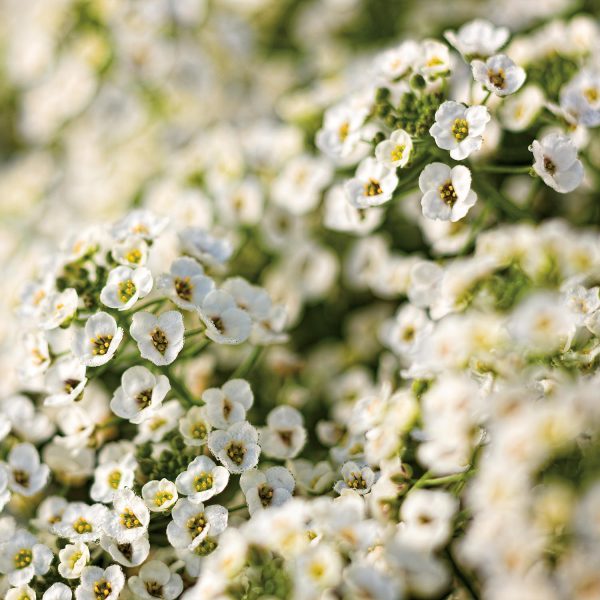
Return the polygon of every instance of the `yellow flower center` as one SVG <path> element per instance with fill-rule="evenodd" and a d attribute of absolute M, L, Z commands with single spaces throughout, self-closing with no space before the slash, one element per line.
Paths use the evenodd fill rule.
<path fill-rule="evenodd" d="M 344 122 L 338 129 L 338 133 L 340 141 L 345 141 L 349 134 L 349 124 L 348 122 Z"/>
<path fill-rule="evenodd" d="M 186 277 L 180 278 L 179 277 L 174 279 L 175 290 L 177 294 L 182 300 L 186 301 L 190 301 L 192 297 L 193 287 L 190 281 L 190 277 Z"/>
<path fill-rule="evenodd" d="M 449 206 L 453 206 L 458 199 L 457 194 L 452 183 L 449 181 L 439 187 L 439 191 L 440 197 L 443 202 Z"/>
<path fill-rule="evenodd" d="M 113 337 L 112 335 L 101 335 L 94 338 L 90 338 L 90 343 L 93 345 L 92 352 L 93 355 L 105 355 L 109 348 L 112 341 Z"/>
<path fill-rule="evenodd" d="M 239 442 L 233 441 L 229 443 L 226 449 L 228 458 L 237 465 L 241 465 L 244 459 L 246 452 L 246 448 Z"/>
<path fill-rule="evenodd" d="M 379 195 L 382 193 L 382 189 L 378 180 L 370 178 L 368 183 L 364 184 L 364 191 L 365 195 L 371 197 Z"/>
<path fill-rule="evenodd" d="M 164 490 L 157 492 L 155 496 L 155 505 L 159 507 L 160 507 L 167 502 L 171 501 L 173 499 L 173 495 L 171 492 Z"/>
<path fill-rule="evenodd" d="M 100 579 L 94 583 L 93 591 L 95 595 L 96 600 L 105 600 L 110 596 L 112 591 L 112 584 L 104 579 Z"/>
<path fill-rule="evenodd" d="M 108 482 L 109 486 L 113 489 L 118 489 L 121 479 L 122 475 L 120 471 L 116 470 L 110 473 L 108 478 Z"/>
<path fill-rule="evenodd" d="M 30 549 L 23 548 L 18 551 L 14 556 L 14 565 L 16 569 L 22 569 L 30 565 L 33 557 Z"/>
<path fill-rule="evenodd" d="M 454 137 L 459 141 L 464 140 L 468 135 L 469 129 L 467 121 L 464 119 L 456 119 L 452 126 L 451 131 Z"/>
<path fill-rule="evenodd" d="M 201 534 L 206 526 L 207 525 L 207 521 L 203 512 L 188 519 L 186 523 L 186 526 L 191 536 L 194 538 Z"/>
<path fill-rule="evenodd" d="M 196 475 L 194 482 L 194 486 L 197 492 L 205 491 L 212 488 L 213 484 L 213 477 L 210 473 L 206 472 L 201 472 L 197 477 Z"/>
<path fill-rule="evenodd" d="M 130 529 L 139 527 L 143 526 L 135 514 L 130 508 L 126 508 L 124 512 L 121 515 L 121 522 L 126 528 Z"/>
<path fill-rule="evenodd" d="M 135 294 L 137 290 L 136 286 L 132 280 L 129 279 L 124 281 L 119 282 L 118 287 L 118 291 L 119 299 L 124 303 L 128 302 Z"/>
<path fill-rule="evenodd" d="M 405 149 L 405 145 L 401 144 L 403 145 L 396 145 L 395 147 L 391 152 L 391 157 L 393 162 L 399 161 L 402 160 Z"/>
<path fill-rule="evenodd" d="M 496 71 L 489 69 L 487 75 L 488 73 L 488 78 L 491 84 L 495 87 L 503 90 L 506 84 L 504 69 L 499 69 Z"/>
<path fill-rule="evenodd" d="M 163 331 L 156 327 L 151 333 L 151 340 L 155 348 L 159 353 L 164 354 L 168 346 L 168 340 L 166 336 Z"/>
<path fill-rule="evenodd" d="M 90 533 L 94 530 L 92 526 L 84 517 L 79 517 L 73 524 L 73 530 L 79 534 Z"/>

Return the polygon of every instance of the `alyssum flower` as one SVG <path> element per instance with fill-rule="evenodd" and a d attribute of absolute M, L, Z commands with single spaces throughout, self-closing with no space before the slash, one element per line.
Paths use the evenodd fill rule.
<path fill-rule="evenodd" d="M 110 270 L 107 281 L 100 294 L 100 299 L 103 304 L 111 308 L 122 310 L 126 310 L 132 307 L 136 303 L 138 299 L 143 298 L 152 291 L 153 280 L 151 272 L 146 267 L 133 268 L 126 266 L 120 266 Z"/>
<path fill-rule="evenodd" d="M 399 183 L 394 169 L 389 168 L 372 157 L 367 157 L 359 165 L 356 172 L 355 177 L 347 181 L 344 185 L 345 192 L 350 203 L 357 208 L 363 209 L 372 206 L 378 206 L 390 200 L 394 191 Z"/>
<path fill-rule="evenodd" d="M 209 434 L 208 445 L 209 449 L 230 472 L 236 474 L 253 467 L 257 464 L 260 452 L 260 447 L 258 444 L 258 433 L 255 428 L 246 421 L 233 424 L 226 430 L 214 430 Z"/>
<path fill-rule="evenodd" d="M 184 341 L 184 328 L 182 315 L 177 311 L 169 311 L 161 313 L 158 317 L 146 311 L 140 311 L 133 315 L 130 331 L 131 335 L 138 344 L 141 356 L 149 360 L 156 365 L 169 365 L 174 361 L 183 347 Z"/>
<path fill-rule="evenodd" d="M 157 288 L 169 298 L 180 308 L 186 310 L 194 310 L 200 306 L 209 292 L 214 288 L 214 281 L 209 277 L 205 275 L 203 267 L 194 259 L 190 257 L 182 257 L 175 260 L 171 265 L 169 273 L 161 275 L 157 280 Z"/>
<path fill-rule="evenodd" d="M 203 502 L 218 494 L 224 490 L 229 480 L 229 472 L 225 467 L 216 465 L 215 462 L 208 457 L 203 455 L 197 457 L 188 465 L 187 469 L 177 476 L 175 483 L 180 493 L 187 496 L 190 501 L 195 502 Z"/>
<path fill-rule="evenodd" d="M 558 133 L 550 133 L 540 141 L 534 140 L 529 148 L 534 157 L 533 168 L 546 184 L 561 193 L 569 193 L 579 186 L 583 179 L 584 175 L 583 165 L 577 157 L 577 149 L 569 137 Z"/>
<path fill-rule="evenodd" d="M 375 155 L 378 161 L 390 169 L 401 168 L 406 166 L 411 157 L 413 149 L 413 145 L 411 137 L 406 131 L 400 129 L 395 131 L 391 134 L 390 138 L 379 143 L 375 149 Z"/>
<path fill-rule="evenodd" d="M 187 499 L 179 499 L 172 512 L 173 520 L 167 525 L 167 536 L 170 543 L 174 548 L 186 548 L 192 550 L 200 544 L 208 535 L 217 536 L 227 528 L 228 510 L 222 506 L 214 504 L 206 507 L 200 502 L 194 503 Z"/>
<path fill-rule="evenodd" d="M 523 68 L 519 67 L 507 55 L 499 54 L 489 58 L 484 62 L 480 60 L 473 60 L 471 64 L 474 80 L 480 83 L 489 91 L 499 96 L 505 96 L 513 93 L 520 89 L 526 78 L 526 74 Z"/>
<path fill-rule="evenodd" d="M 84 365 L 91 367 L 96 367 L 107 363 L 114 355 L 123 337 L 123 332 L 122 328 L 118 327 L 114 318 L 106 312 L 98 312 L 89 318 L 86 322 L 85 327 L 77 330 L 74 335 L 72 347 L 73 353 L 80 361 Z"/>
<path fill-rule="evenodd" d="M 510 32 L 507 27 L 497 27 L 488 21 L 481 19 L 476 19 L 461 26 L 456 33 L 450 30 L 444 31 L 444 36 L 450 44 L 468 60 L 479 59 L 484 59 L 496 53 L 501 47 L 505 45 L 509 38 Z"/>
<path fill-rule="evenodd" d="M 419 186 L 423 194 L 421 204 L 424 216 L 428 218 L 455 222 L 464 217 L 477 200 L 477 196 L 471 189 L 471 174 L 468 168 L 461 165 L 451 168 L 445 164 L 436 162 L 426 166 L 419 177 Z"/>

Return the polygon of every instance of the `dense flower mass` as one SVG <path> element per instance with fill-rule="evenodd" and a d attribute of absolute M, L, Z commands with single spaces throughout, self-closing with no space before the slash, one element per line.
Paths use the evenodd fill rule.
<path fill-rule="evenodd" d="M 600 27 L 590 2 L 466 2 L 451 16 L 446 2 L 381 2 L 374 0 L 148 0 L 144 2 L 8 1 L 0 9 L 0 146 L 11 158 L 0 164 L 0 257 L 7 262 L 0 288 L 0 597 L 9 600 L 452 600 L 590 600 L 600 597 L 600 233 L 600 137 Z"/>

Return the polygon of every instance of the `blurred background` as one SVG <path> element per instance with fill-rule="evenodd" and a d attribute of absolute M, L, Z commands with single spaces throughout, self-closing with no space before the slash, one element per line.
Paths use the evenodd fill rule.
<path fill-rule="evenodd" d="M 200 225 L 228 224 L 221 207 L 230 203 L 235 181 L 244 180 L 250 162 L 254 176 L 263 174 L 263 160 L 275 173 L 279 164 L 271 156 L 291 157 L 311 145 L 324 108 L 358 84 L 360 65 L 375 52 L 405 37 L 436 36 L 477 16 L 510 26 L 514 32 L 527 31 L 552 17 L 568 18 L 582 11 L 598 15 L 598 1 L 556 0 L 452 0 L 66 0 L 0 0 L 0 354 L 8 391 L 13 373 L 15 326 L 11 311 L 23 285 L 49 249 L 66 241 L 71 233 L 101 220 L 117 218 L 129 208 L 142 205 Z"/>

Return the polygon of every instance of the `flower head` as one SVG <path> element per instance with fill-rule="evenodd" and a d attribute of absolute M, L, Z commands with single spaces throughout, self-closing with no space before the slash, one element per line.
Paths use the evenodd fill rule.
<path fill-rule="evenodd" d="M 480 60 L 473 60 L 471 64 L 473 76 L 475 81 L 479 82 L 489 91 L 499 96 L 506 96 L 519 90 L 525 81 L 526 75 L 524 69 L 518 66 L 506 55 L 500 54 L 489 58 L 484 62 Z"/>
<path fill-rule="evenodd" d="M 577 157 L 577 149 L 569 137 L 558 133 L 550 133 L 540 141 L 534 140 L 529 148 L 534 157 L 533 168 L 546 184 L 561 193 L 569 193 L 578 187 L 584 178 L 584 171 L 582 163 Z"/>
<path fill-rule="evenodd" d="M 168 311 L 156 316 L 149 312 L 141 311 L 133 315 L 130 331 L 131 336 L 138 344 L 141 356 L 149 360 L 156 365 L 169 365 L 174 361 L 183 347 L 184 341 L 184 328 L 182 315 L 177 311 Z"/>
<path fill-rule="evenodd" d="M 74 333 L 72 348 L 73 352 L 84 366 L 96 367 L 107 363 L 114 355 L 123 337 L 123 329 L 117 326 L 115 319 L 106 312 L 99 312 L 87 319 L 84 329 L 79 329 Z"/>

